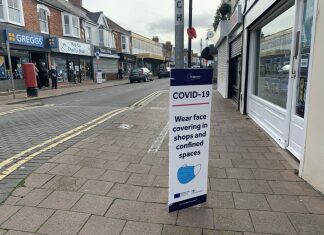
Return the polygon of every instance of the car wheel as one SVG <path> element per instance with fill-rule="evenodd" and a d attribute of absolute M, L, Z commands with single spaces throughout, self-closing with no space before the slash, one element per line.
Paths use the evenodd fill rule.
<path fill-rule="evenodd" d="M 131 79 L 130 81 L 131 85 L 133 82 Z"/>

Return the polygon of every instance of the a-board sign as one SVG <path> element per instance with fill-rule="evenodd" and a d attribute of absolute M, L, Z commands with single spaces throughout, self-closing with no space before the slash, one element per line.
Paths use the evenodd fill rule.
<path fill-rule="evenodd" d="M 212 69 L 171 69 L 170 96 L 169 133 L 169 212 L 185 208 L 206 202 L 207 198 L 208 162 L 209 154 L 210 119 L 211 111 L 212 89 Z"/>

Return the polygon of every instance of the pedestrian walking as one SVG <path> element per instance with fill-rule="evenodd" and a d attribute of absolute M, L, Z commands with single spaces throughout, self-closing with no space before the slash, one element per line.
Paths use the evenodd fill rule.
<path fill-rule="evenodd" d="M 41 87 L 40 88 L 44 87 L 42 86 L 48 87 L 49 85 L 48 70 L 47 70 L 45 62 L 42 62 L 39 70 L 39 75 Z"/>
<path fill-rule="evenodd" d="M 49 73 L 49 77 L 51 78 L 52 82 L 52 89 L 55 89 L 53 88 L 57 89 L 57 82 L 58 74 L 56 69 L 54 65 L 52 65 L 50 70 Z"/>
<path fill-rule="evenodd" d="M 121 81 L 123 78 L 123 73 L 122 68 L 119 68 L 118 71 L 118 77 Z"/>

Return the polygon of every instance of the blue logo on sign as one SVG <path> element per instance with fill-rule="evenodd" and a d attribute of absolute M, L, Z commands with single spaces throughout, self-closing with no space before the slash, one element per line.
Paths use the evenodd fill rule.
<path fill-rule="evenodd" d="M 28 46 L 36 47 L 40 48 L 44 48 L 44 37 L 40 35 L 32 33 L 28 33 L 23 31 L 8 29 L 6 31 L 7 41 L 8 39 L 9 43 L 14 44 Z"/>
<path fill-rule="evenodd" d="M 185 165 L 180 168 L 179 168 L 177 173 L 178 181 L 182 184 L 186 184 L 190 182 L 199 174 L 201 169 L 201 165 L 191 166 L 190 166 Z"/>

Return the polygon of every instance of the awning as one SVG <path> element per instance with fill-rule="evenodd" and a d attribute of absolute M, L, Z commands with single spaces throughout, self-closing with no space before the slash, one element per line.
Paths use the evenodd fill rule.
<path fill-rule="evenodd" d="M 207 47 L 205 48 L 204 48 L 201 54 L 201 57 L 206 60 L 214 60 L 214 55 L 218 54 L 218 52 L 216 48 L 214 47 Z"/>
<path fill-rule="evenodd" d="M 153 59 L 158 60 L 165 61 L 165 57 L 160 55 L 153 54 L 147 53 L 143 53 L 139 54 L 136 54 L 137 59 Z"/>

